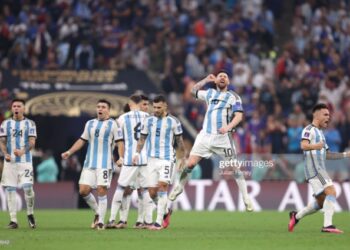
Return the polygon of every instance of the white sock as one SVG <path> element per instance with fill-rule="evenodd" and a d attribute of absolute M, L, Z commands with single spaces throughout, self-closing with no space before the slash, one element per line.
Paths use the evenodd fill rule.
<path fill-rule="evenodd" d="M 149 193 L 148 189 L 144 189 L 143 191 L 144 215 L 144 222 L 148 224 L 151 224 L 153 221 L 153 215 L 154 203 L 149 194 Z"/>
<path fill-rule="evenodd" d="M 296 214 L 296 219 L 299 220 L 306 216 L 314 213 L 318 211 L 320 208 L 317 202 L 318 201 L 315 201 L 310 203 Z"/>
<path fill-rule="evenodd" d="M 27 209 L 27 215 L 33 214 L 34 212 L 34 202 L 35 194 L 32 186 L 24 188 L 24 193 Z"/>
<path fill-rule="evenodd" d="M 117 214 L 121 206 L 122 201 L 124 192 L 124 188 L 119 186 L 118 186 L 114 194 L 111 207 L 111 213 L 109 221 L 111 221 L 115 220 Z"/>
<path fill-rule="evenodd" d="M 138 216 L 136 221 L 139 222 L 143 223 L 144 221 L 144 209 L 143 194 L 141 193 L 142 194 L 138 194 Z"/>
<path fill-rule="evenodd" d="M 7 199 L 8 210 L 10 215 L 10 220 L 17 223 L 17 215 L 16 217 L 17 211 L 16 193 L 16 188 L 11 187 L 7 187 L 6 189 Z"/>
<path fill-rule="evenodd" d="M 98 209 L 98 205 L 96 200 L 93 194 L 91 193 L 90 192 L 87 196 L 83 197 L 83 198 L 92 210 L 94 210 L 95 214 L 98 214 L 99 213 Z"/>
<path fill-rule="evenodd" d="M 235 172 L 234 177 L 240 192 L 241 192 L 244 203 L 246 204 L 250 202 L 250 199 L 248 195 L 247 189 L 247 185 L 245 179 L 241 170 L 235 170 Z"/>
<path fill-rule="evenodd" d="M 163 220 L 163 216 L 164 216 L 167 205 L 167 199 L 168 201 L 167 192 L 165 191 L 159 191 L 158 194 L 159 200 L 158 198 L 157 213 L 156 223 L 159 223 L 157 224 L 162 225 Z"/>
<path fill-rule="evenodd" d="M 129 212 L 131 203 L 131 195 L 126 195 L 128 196 L 123 197 L 121 206 L 120 215 L 120 221 L 127 222 Z"/>
<path fill-rule="evenodd" d="M 98 196 L 98 205 L 99 223 L 100 223 L 104 224 L 104 220 L 107 209 L 108 202 L 107 201 L 107 195 L 103 195 L 105 196 Z"/>
<path fill-rule="evenodd" d="M 335 196 L 331 195 L 327 195 L 325 199 L 323 204 L 324 216 L 324 227 L 326 227 L 332 225 L 333 225 L 332 220 L 332 219 L 334 212 L 334 204 L 336 200 Z"/>

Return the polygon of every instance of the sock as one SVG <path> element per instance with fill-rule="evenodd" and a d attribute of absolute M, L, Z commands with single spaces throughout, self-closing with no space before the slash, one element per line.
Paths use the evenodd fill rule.
<path fill-rule="evenodd" d="M 143 223 L 144 221 L 144 206 L 143 197 L 143 193 L 139 194 L 138 192 L 138 216 L 136 221 L 139 222 Z"/>
<path fill-rule="evenodd" d="M 107 209 L 107 195 L 103 195 L 105 196 L 98 196 L 98 205 L 99 223 L 100 223 L 104 224 L 104 220 Z"/>
<path fill-rule="evenodd" d="M 27 215 L 33 214 L 34 212 L 34 201 L 35 195 L 32 184 L 29 186 L 23 187 L 24 193 L 27 209 Z"/>
<path fill-rule="evenodd" d="M 129 212 L 131 203 L 131 195 L 126 195 L 128 196 L 123 197 L 121 205 L 120 216 L 120 221 L 127 222 Z"/>
<path fill-rule="evenodd" d="M 122 201 L 124 192 L 124 187 L 118 186 L 114 194 L 111 207 L 111 213 L 109 221 L 111 221 L 115 220 L 117 214 L 121 206 Z"/>
<path fill-rule="evenodd" d="M 324 227 L 326 227 L 332 225 L 333 225 L 332 220 L 332 219 L 334 212 L 334 204 L 336 200 L 335 196 L 331 195 L 327 195 L 325 199 L 323 204 L 324 216 Z"/>
<path fill-rule="evenodd" d="M 183 188 L 190 178 L 192 170 L 192 168 L 185 167 L 180 176 L 179 184 L 177 184 Z"/>
<path fill-rule="evenodd" d="M 163 219 L 165 212 L 167 204 L 167 192 L 165 191 L 159 191 L 158 194 L 159 200 L 158 198 L 157 213 L 156 223 L 159 223 L 157 224 L 162 225 Z"/>
<path fill-rule="evenodd" d="M 243 174 L 240 170 L 235 170 L 235 172 L 234 177 L 240 192 L 241 192 L 243 200 L 245 204 L 250 203 L 250 199 L 248 195 L 247 189 L 247 185 L 244 177 Z"/>
<path fill-rule="evenodd" d="M 95 211 L 95 214 L 98 214 L 99 213 L 98 209 L 98 205 L 96 200 L 93 194 L 91 193 L 90 192 L 87 196 L 83 197 L 83 198 L 90 207 L 91 209 Z"/>
<path fill-rule="evenodd" d="M 148 224 L 152 224 L 153 220 L 153 215 L 154 203 L 149 194 L 148 189 L 144 189 L 143 191 L 144 215 L 144 222 Z"/>
<path fill-rule="evenodd" d="M 16 217 L 17 211 L 16 193 L 16 188 L 14 187 L 6 187 L 7 200 L 9 215 L 10 213 L 10 220 L 17 223 L 17 215 Z"/>
<path fill-rule="evenodd" d="M 318 201 L 315 201 L 310 203 L 296 214 L 296 219 L 299 220 L 306 216 L 314 213 L 318 211 L 320 208 L 317 202 Z"/>

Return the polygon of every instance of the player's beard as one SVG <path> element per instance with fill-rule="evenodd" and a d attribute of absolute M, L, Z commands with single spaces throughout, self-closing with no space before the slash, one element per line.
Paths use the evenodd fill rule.
<path fill-rule="evenodd" d="M 221 90 L 225 90 L 227 88 L 227 84 L 223 83 L 220 83 L 220 82 L 216 85 L 217 87 L 217 88 Z"/>

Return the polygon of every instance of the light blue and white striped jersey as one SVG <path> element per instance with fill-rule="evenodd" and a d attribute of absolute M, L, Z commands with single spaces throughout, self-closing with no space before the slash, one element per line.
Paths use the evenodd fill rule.
<path fill-rule="evenodd" d="M 137 142 L 140 137 L 142 124 L 149 115 L 148 113 L 141 111 L 130 111 L 122 115 L 118 119 L 118 123 L 120 128 L 122 129 L 125 148 L 124 157 L 124 166 L 133 166 L 132 159 L 137 147 Z M 137 165 L 139 166 L 143 166 L 147 165 L 147 155 L 148 143 L 146 143 L 143 148 L 140 154 L 139 161 Z"/>
<path fill-rule="evenodd" d="M 25 118 L 21 121 L 17 121 L 11 118 L 2 122 L 0 129 L 0 137 L 6 137 L 7 141 L 6 148 L 7 146 L 7 151 L 11 156 L 11 161 L 18 163 L 32 163 L 32 155 L 30 151 L 26 153 L 20 157 L 14 156 L 14 149 L 22 149 L 29 145 L 29 137 L 37 137 L 36 126 L 32 120 Z"/>
<path fill-rule="evenodd" d="M 167 116 L 159 118 L 155 116 L 149 116 L 145 121 L 141 130 L 141 134 L 148 136 L 147 140 L 149 140 L 148 157 L 156 158 L 173 161 L 174 159 L 174 146 L 173 148 L 174 140 L 174 136 L 182 135 L 183 132 L 181 124 L 178 119 L 168 114 Z"/>
<path fill-rule="evenodd" d="M 207 90 L 199 90 L 196 94 L 196 98 L 206 101 L 207 105 L 207 110 L 203 124 L 202 130 L 209 134 L 219 134 L 218 130 L 222 127 L 230 123 L 233 117 L 233 112 L 243 112 L 242 101 L 240 97 L 234 92 L 230 91 L 221 92 L 215 89 L 209 89 Z"/>
<path fill-rule="evenodd" d="M 88 146 L 87 153 L 84 164 L 84 168 L 99 169 L 97 168 L 108 169 L 113 169 L 113 152 L 115 141 L 122 139 L 122 133 L 117 124 L 113 119 L 99 120 L 95 118 L 95 119 L 90 120 L 86 123 L 84 131 L 82 135 L 81 134 L 81 139 L 88 141 Z"/>
<path fill-rule="evenodd" d="M 322 131 L 311 124 L 309 125 L 303 129 L 302 134 L 302 140 L 307 140 L 312 144 L 318 143 L 323 141 L 325 145 L 322 149 L 318 150 L 312 150 L 304 151 L 305 165 L 304 171 L 307 180 L 314 177 L 321 171 L 326 171 L 326 164 L 325 166 L 326 158 L 326 152 L 329 148 L 327 144 L 326 143 L 325 137 Z"/>

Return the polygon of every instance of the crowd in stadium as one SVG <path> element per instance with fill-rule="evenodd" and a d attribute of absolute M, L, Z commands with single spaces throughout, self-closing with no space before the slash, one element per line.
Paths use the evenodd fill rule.
<path fill-rule="evenodd" d="M 195 101 L 190 94 L 191 86 L 208 74 L 224 69 L 231 75 L 231 88 L 242 97 L 245 114 L 245 121 L 235 135 L 237 144 L 241 153 L 301 153 L 299 145 L 302 128 L 310 122 L 311 108 L 318 102 L 328 103 L 332 112 L 332 121 L 325 133 L 330 150 L 339 152 L 350 146 L 350 26 L 349 1 L 331 1 L 295 0 L 291 26 L 283 26 L 283 14 L 280 1 L 251 0 L 247 1 L 229 0 L 192 1 L 188 0 L 140 0 L 67 0 L 45 1 L 16 0 L 12 1 L 2 1 L 0 19 L 0 63 L 2 69 L 109 69 L 136 68 L 156 75 L 164 92 L 169 93 L 169 99 L 175 111 L 184 113 L 197 129 L 201 128 L 205 112 L 204 104 Z M 276 44 L 277 26 L 289 29 L 290 42 L 286 44 Z M 6 109 L 1 101 L 1 115 Z M 0 98 L 6 98 L 6 93 L 0 92 Z"/>

